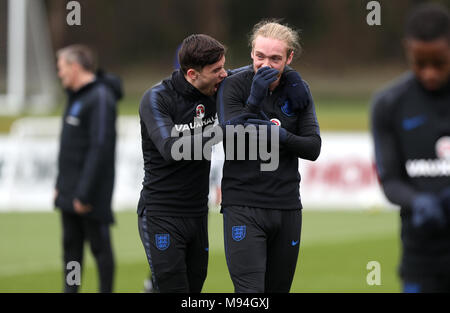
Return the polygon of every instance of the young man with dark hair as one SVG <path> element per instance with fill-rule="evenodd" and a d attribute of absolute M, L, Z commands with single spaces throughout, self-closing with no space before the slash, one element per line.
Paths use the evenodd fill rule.
<path fill-rule="evenodd" d="M 114 76 L 96 70 L 96 63 L 92 50 L 82 45 L 72 45 L 58 51 L 58 74 L 68 94 L 68 104 L 64 114 L 58 161 L 58 173 L 55 194 L 55 206 L 61 209 L 63 232 L 64 264 L 64 292 L 77 292 L 79 285 L 69 285 L 66 276 L 71 270 L 69 263 L 75 261 L 82 265 L 84 245 L 85 240 L 89 240 L 92 252 L 97 262 L 101 292 L 113 292 L 114 261 L 109 226 L 114 221 L 111 206 L 115 172 L 115 152 L 116 132 L 115 125 L 117 108 L 116 103 L 122 96 L 121 81 Z"/>
<path fill-rule="evenodd" d="M 222 182 L 222 209 L 224 224 L 225 253 L 228 267 L 236 292 L 254 293 L 259 292 L 289 292 L 295 271 L 299 250 L 302 219 L 301 211 L 302 207 L 299 191 L 300 175 L 298 169 L 298 158 L 314 160 L 319 156 L 321 145 L 320 132 L 313 101 L 307 85 L 296 72 L 288 68 L 295 53 L 299 53 L 300 47 L 297 32 L 285 25 L 270 21 L 263 21 L 255 26 L 251 40 L 251 55 L 253 62 L 251 68 L 229 77 L 221 84 L 217 100 L 219 121 L 223 125 L 227 125 L 229 120 L 246 112 L 258 116 L 242 121 L 242 125 L 259 129 L 258 141 L 261 145 L 262 131 L 269 130 L 268 138 L 275 139 L 280 145 L 271 145 L 272 149 L 279 149 L 279 166 L 273 171 L 262 171 L 263 160 L 259 158 L 255 160 L 248 156 L 243 160 L 237 160 L 228 150 L 229 132 L 224 138 L 225 159 Z M 245 148 L 251 149 L 251 141 L 255 139 L 250 137 Z"/>
<path fill-rule="evenodd" d="M 181 70 L 174 71 L 171 77 L 164 80 L 146 92 L 143 97 L 140 106 L 142 146 L 144 159 L 145 175 L 138 207 L 138 221 L 140 234 L 152 273 L 153 287 L 156 292 L 185 292 L 200 293 L 206 277 L 208 260 L 208 245 L 207 222 L 210 161 L 204 158 L 197 160 L 179 159 L 172 154 L 172 147 L 181 141 L 194 145 L 194 141 L 203 136 L 203 131 L 214 124 L 216 117 L 215 94 L 220 83 L 227 75 L 225 68 L 225 47 L 211 36 L 196 34 L 185 38 L 179 52 L 179 59 Z M 176 137 L 171 135 L 174 129 L 188 129 L 189 136 Z M 201 131 L 195 135 L 196 129 Z"/>
<path fill-rule="evenodd" d="M 415 9 L 407 19 L 404 44 L 411 71 L 374 97 L 371 113 L 371 127 L 375 148 L 377 170 L 385 195 L 391 202 L 400 206 L 402 250 L 402 256 L 399 272 L 402 279 L 404 292 L 450 292 L 450 286 L 450 105 L 450 22 L 448 9 L 435 4 L 425 4 Z"/>

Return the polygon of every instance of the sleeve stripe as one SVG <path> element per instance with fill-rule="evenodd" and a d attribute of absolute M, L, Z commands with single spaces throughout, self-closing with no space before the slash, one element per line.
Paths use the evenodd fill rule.
<path fill-rule="evenodd" d="M 225 112 L 225 106 L 223 102 L 223 90 L 227 81 L 226 77 L 222 82 L 219 88 L 217 96 L 218 97 L 219 109 L 220 114 L 218 114 L 219 120 L 219 124 L 223 125 L 225 121 L 224 122 Z"/>
<path fill-rule="evenodd" d="M 374 145 L 375 159 L 375 163 L 378 175 L 380 179 L 385 176 L 384 175 L 384 171 L 382 165 L 382 149 L 383 149 L 379 139 L 378 131 L 373 126 L 372 130 Z"/>
<path fill-rule="evenodd" d="M 152 111 L 154 118 L 160 132 L 162 138 L 165 139 L 169 137 L 170 137 L 169 132 L 166 127 L 160 112 L 159 111 L 157 99 L 158 93 L 164 90 L 165 89 L 163 85 L 162 84 L 154 87 L 149 95 L 149 99 L 150 107 Z"/>
<path fill-rule="evenodd" d="M 316 134 L 320 136 L 320 129 L 318 119 L 316 114 L 316 110 L 315 107 L 314 102 L 312 102 L 313 104 L 313 113 L 312 111 L 315 120 L 316 126 L 315 125 Z M 312 99 L 311 97 L 311 101 L 313 101 Z"/>

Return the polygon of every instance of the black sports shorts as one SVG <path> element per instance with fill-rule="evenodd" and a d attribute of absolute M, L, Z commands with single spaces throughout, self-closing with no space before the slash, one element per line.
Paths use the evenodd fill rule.
<path fill-rule="evenodd" d="M 200 293 L 206 277 L 207 272 L 209 248 L 207 228 L 208 216 L 194 217 L 149 216 L 147 211 L 143 210 L 142 214 L 138 218 L 139 233 L 143 244 L 152 273 L 153 285 L 156 292 L 173 293 L 177 292 L 188 293 Z"/>
<path fill-rule="evenodd" d="M 224 239 L 226 259 L 230 275 L 234 285 L 235 292 L 256 293 L 264 292 L 268 293 L 279 292 L 286 293 L 290 290 L 297 262 L 299 250 L 302 220 L 302 214 L 300 209 L 292 210 L 283 210 L 234 206 L 229 206 L 222 209 L 224 224 Z"/>

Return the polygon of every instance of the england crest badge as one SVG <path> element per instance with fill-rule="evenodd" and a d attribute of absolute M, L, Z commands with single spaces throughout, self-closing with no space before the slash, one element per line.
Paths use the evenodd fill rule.
<path fill-rule="evenodd" d="M 244 225 L 240 226 L 233 226 L 232 229 L 232 238 L 236 241 L 240 241 L 244 239 L 246 235 L 246 226 Z"/>
<path fill-rule="evenodd" d="M 157 249 L 161 250 L 161 251 L 165 250 L 169 247 L 170 243 L 170 238 L 169 234 L 156 234 L 155 237 L 155 241 Z"/>

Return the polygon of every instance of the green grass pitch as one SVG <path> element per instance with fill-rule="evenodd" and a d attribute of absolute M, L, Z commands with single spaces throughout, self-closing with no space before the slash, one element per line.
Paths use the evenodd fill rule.
<path fill-rule="evenodd" d="M 299 259 L 291 291 L 295 293 L 306 292 L 400 292 L 400 284 L 397 274 L 397 267 L 400 253 L 399 224 L 398 211 L 346 211 L 342 212 L 305 210 L 303 216 L 303 225 Z M 0 213 L 0 292 L 60 292 L 62 287 L 61 234 L 59 213 Z M 116 264 L 115 292 L 141 292 L 144 280 L 148 275 L 148 264 L 138 235 L 136 214 L 132 211 L 116 212 L 117 222 L 112 232 Z M 209 230 L 210 252 L 208 274 L 203 291 L 208 293 L 221 292 L 233 292 L 233 287 L 227 270 L 223 248 L 222 216 L 218 213 L 210 213 Z M 85 255 L 85 269 L 83 274 L 81 288 L 81 292 L 96 292 L 97 288 L 96 268 L 90 250 L 86 246 Z M 365 280 L 369 272 L 365 267 L 369 261 L 378 261 L 381 266 L 381 285 L 369 286 Z"/>

